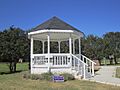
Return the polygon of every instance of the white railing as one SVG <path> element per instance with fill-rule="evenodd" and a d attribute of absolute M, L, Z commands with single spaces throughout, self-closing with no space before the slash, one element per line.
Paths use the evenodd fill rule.
<path fill-rule="evenodd" d="M 51 59 L 50 57 L 50 64 L 51 62 L 53 67 L 58 66 L 62 66 L 62 67 L 70 65 L 70 54 L 50 54 Z"/>
<path fill-rule="evenodd" d="M 33 54 L 33 58 L 32 61 L 33 65 L 46 65 L 44 64 L 48 63 L 48 59 L 46 58 L 47 54 Z"/>
<path fill-rule="evenodd" d="M 49 64 L 51 68 L 52 67 L 70 67 L 70 68 L 75 70 L 76 71 L 80 73 L 78 74 L 81 74 L 84 78 L 84 79 L 86 78 L 86 74 L 89 73 L 90 73 L 91 76 L 94 76 L 94 66 L 95 62 L 94 62 L 85 56 L 83 55 L 77 55 L 62 53 L 64 54 L 60 53 L 51 53 L 50 55 L 49 53 L 49 57 L 48 54 L 33 54 L 32 64 L 35 66 L 35 65 L 39 67 L 48 67 Z M 48 62 L 48 58 L 49 58 L 51 59 L 49 59 L 50 61 Z"/>
<path fill-rule="evenodd" d="M 49 58 L 50 56 L 50 63 L 51 67 L 61 67 L 70 66 L 70 54 L 50 54 Z M 33 64 L 34 65 L 47 65 L 48 63 L 48 54 L 33 54 L 33 62 L 32 60 Z"/>
<path fill-rule="evenodd" d="M 80 58 L 83 62 L 85 62 L 88 66 L 86 70 L 93 76 L 94 76 L 94 66 L 96 63 L 92 61 L 92 60 L 85 56 L 81 54 L 77 54 L 76 56 Z"/>
<path fill-rule="evenodd" d="M 80 75 L 82 75 L 85 80 L 86 77 L 86 67 L 88 67 L 88 65 L 86 63 L 76 56 L 72 54 L 72 68 L 77 71 Z"/>

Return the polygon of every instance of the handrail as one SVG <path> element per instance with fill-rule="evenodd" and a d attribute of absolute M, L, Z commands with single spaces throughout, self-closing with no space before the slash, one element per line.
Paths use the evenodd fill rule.
<path fill-rule="evenodd" d="M 87 57 L 81 54 L 81 56 L 85 57 L 87 59 L 91 62 L 95 64 L 96 64 L 96 63 Z"/>
<path fill-rule="evenodd" d="M 81 62 L 87 66 L 89 65 L 87 64 L 81 60 L 76 56 L 72 54 L 71 55 L 76 58 Z"/>

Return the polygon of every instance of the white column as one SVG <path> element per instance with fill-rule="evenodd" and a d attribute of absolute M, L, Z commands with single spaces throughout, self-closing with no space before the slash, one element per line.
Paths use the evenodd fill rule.
<path fill-rule="evenodd" d="M 43 45 L 42 47 L 43 51 L 43 55 L 44 53 L 44 42 L 46 41 L 42 41 L 42 45 Z"/>
<path fill-rule="evenodd" d="M 79 57 L 81 60 L 81 38 L 79 38 Z"/>
<path fill-rule="evenodd" d="M 31 45 L 30 49 L 31 59 L 31 75 L 33 71 L 32 67 L 34 66 L 32 66 L 33 64 L 32 60 L 33 62 L 33 41 L 34 41 L 32 37 L 31 38 Z"/>
<path fill-rule="evenodd" d="M 80 36 L 79 39 L 79 57 L 81 60 L 81 45 Z M 80 70 L 80 61 L 78 61 L 78 70 Z M 85 67 L 84 68 L 85 70 Z M 84 74 L 85 76 L 85 73 Z"/>
<path fill-rule="evenodd" d="M 50 70 L 50 35 L 48 33 L 47 37 L 48 41 L 48 73 Z"/>
<path fill-rule="evenodd" d="M 84 63 L 83 68 L 84 70 L 83 75 L 84 73 L 83 78 L 86 79 L 86 68 Z"/>
<path fill-rule="evenodd" d="M 75 40 L 73 38 L 73 53 L 75 56 Z M 74 64 L 74 69 L 75 67 L 75 58 L 73 56 Z"/>
<path fill-rule="evenodd" d="M 75 40 L 73 38 L 73 54 L 75 54 Z"/>
<path fill-rule="evenodd" d="M 61 41 L 58 41 L 59 50 L 59 54 L 61 52 L 60 49 L 60 45 Z"/>
<path fill-rule="evenodd" d="M 71 36 L 70 34 L 69 41 L 69 47 L 70 59 L 70 63 L 72 69 L 72 58 L 71 53 L 72 55 L 72 49 L 71 40 Z"/>
<path fill-rule="evenodd" d="M 92 76 L 94 76 L 94 63 L 92 61 Z"/>

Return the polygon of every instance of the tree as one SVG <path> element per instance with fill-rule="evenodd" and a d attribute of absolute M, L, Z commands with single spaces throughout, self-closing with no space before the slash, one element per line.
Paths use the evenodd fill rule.
<path fill-rule="evenodd" d="M 16 65 L 20 57 L 21 58 L 27 58 L 25 57 L 29 56 L 29 41 L 26 36 L 25 31 L 24 31 L 19 28 L 11 27 L 8 29 L 3 31 L 1 37 L 1 47 L 0 45 L 2 53 L 0 55 L 3 61 L 5 62 L 9 62 L 9 66 L 10 72 L 15 72 L 16 70 Z"/>
<path fill-rule="evenodd" d="M 103 47 L 102 38 L 100 38 L 97 36 L 92 35 L 88 35 L 87 37 L 82 39 L 82 53 L 93 60 L 99 60 L 100 63 L 100 61 L 103 57 L 102 50 L 103 52 L 103 48 L 102 45 Z"/>
<path fill-rule="evenodd" d="M 105 54 L 108 59 L 110 55 L 113 55 L 114 57 L 114 61 L 116 65 L 117 63 L 117 58 L 120 58 L 120 32 L 111 32 L 107 33 L 103 36 L 105 49 L 104 50 L 104 54 Z M 112 62 L 111 63 L 112 65 Z"/>

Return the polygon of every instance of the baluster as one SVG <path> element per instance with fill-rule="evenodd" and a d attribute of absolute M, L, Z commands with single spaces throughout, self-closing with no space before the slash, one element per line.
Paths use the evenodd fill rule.
<path fill-rule="evenodd" d="M 59 62 L 60 60 L 60 65 L 62 65 L 62 56 L 60 56 Z"/>
<path fill-rule="evenodd" d="M 94 63 L 92 61 L 92 76 L 94 76 Z"/>
<path fill-rule="evenodd" d="M 91 69 L 92 65 L 91 67 L 91 61 L 90 64 L 90 75 L 91 73 Z"/>
<path fill-rule="evenodd" d="M 64 61 L 63 60 L 64 56 L 62 56 L 62 65 L 64 65 Z"/>
<path fill-rule="evenodd" d="M 76 61 L 74 57 L 73 56 L 74 64 L 74 70 L 76 65 L 75 61 Z"/>

